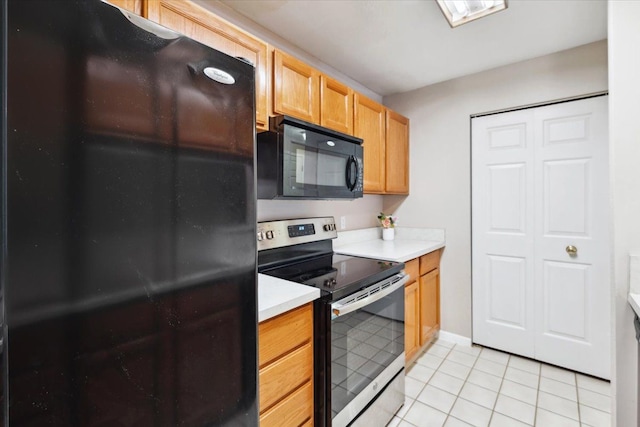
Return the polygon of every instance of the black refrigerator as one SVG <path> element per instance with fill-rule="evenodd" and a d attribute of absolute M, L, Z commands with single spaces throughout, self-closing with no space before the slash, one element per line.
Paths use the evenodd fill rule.
<path fill-rule="evenodd" d="M 257 331 L 254 67 L 98 0 L 60 1 L 7 0 L 2 2 L 2 256 L 1 261 L 2 333 L 2 402 L 4 426 L 257 426 Z"/>

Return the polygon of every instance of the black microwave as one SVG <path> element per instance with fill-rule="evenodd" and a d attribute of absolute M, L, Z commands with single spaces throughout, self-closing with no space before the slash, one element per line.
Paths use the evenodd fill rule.
<path fill-rule="evenodd" d="M 278 116 L 270 118 L 270 130 L 257 135 L 257 186 L 259 199 L 355 199 L 363 196 L 363 154 L 362 139 L 331 130 L 288 116 Z"/>

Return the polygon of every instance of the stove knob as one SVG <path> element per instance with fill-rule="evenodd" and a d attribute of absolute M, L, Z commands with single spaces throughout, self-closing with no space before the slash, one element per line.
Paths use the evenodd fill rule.
<path fill-rule="evenodd" d="M 331 231 L 331 225 L 329 224 L 325 224 L 323 227 L 324 231 Z"/>
<path fill-rule="evenodd" d="M 269 239 L 269 240 L 274 238 L 274 234 L 272 230 L 268 230 L 270 231 L 266 231 L 266 238 Z"/>
<path fill-rule="evenodd" d="M 260 232 L 257 232 L 257 241 L 262 241 L 264 238 L 264 233 L 262 231 L 258 231 Z"/>
<path fill-rule="evenodd" d="M 336 285 L 337 282 L 335 278 L 331 278 L 333 279 L 326 279 L 324 282 L 324 286 L 328 286 L 328 287 Z"/>

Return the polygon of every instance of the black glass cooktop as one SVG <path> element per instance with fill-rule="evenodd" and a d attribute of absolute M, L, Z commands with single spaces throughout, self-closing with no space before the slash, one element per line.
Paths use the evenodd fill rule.
<path fill-rule="evenodd" d="M 329 253 L 312 258 L 275 267 L 271 267 L 258 270 L 262 273 L 287 280 L 320 288 L 324 298 L 334 301 L 391 276 L 401 271 L 404 267 L 403 263 L 376 260 Z"/>

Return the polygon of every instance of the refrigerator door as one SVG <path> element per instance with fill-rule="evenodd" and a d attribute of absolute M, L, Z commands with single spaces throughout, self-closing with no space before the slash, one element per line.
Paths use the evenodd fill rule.
<path fill-rule="evenodd" d="M 9 391 L 4 406 L 10 425 L 257 426 L 257 348 L 254 78 L 254 67 L 96 0 L 54 2 L 9 0 L 8 11 L 6 158 L 3 170 L 7 185 L 4 217 L 7 231 L 3 236 L 4 284 L 8 348 L 4 372 Z"/>

